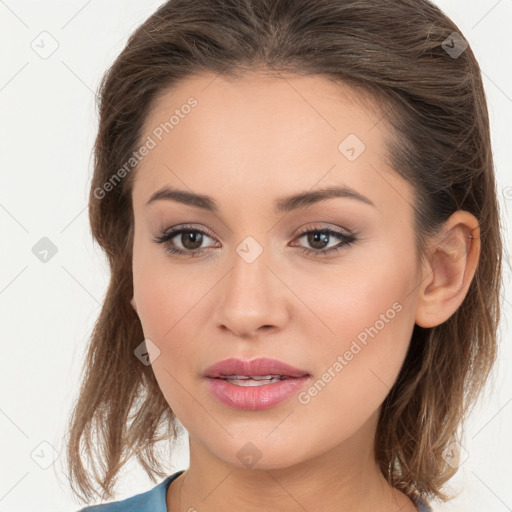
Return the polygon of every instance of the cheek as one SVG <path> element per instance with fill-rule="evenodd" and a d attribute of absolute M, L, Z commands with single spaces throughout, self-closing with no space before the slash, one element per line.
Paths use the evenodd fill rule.
<path fill-rule="evenodd" d="M 166 399 L 176 412 L 181 411 L 182 403 L 189 395 L 183 391 L 182 386 L 188 386 L 187 382 L 193 379 L 197 371 L 197 357 L 205 351 L 201 344 L 203 337 L 201 332 L 208 321 L 202 308 L 208 290 L 214 286 L 215 280 L 212 275 L 198 274 L 190 265 L 172 266 L 167 259 L 152 255 L 152 259 L 146 258 L 134 257 L 133 277 L 134 281 L 134 294 L 137 305 L 137 312 L 141 323 L 145 338 L 151 340 L 156 346 L 155 353 L 157 357 L 152 359 L 152 369 Z"/>
<path fill-rule="evenodd" d="M 346 266 L 338 268 L 330 268 L 327 272 L 312 274 L 303 273 L 300 279 L 294 278 L 294 291 L 308 305 L 315 318 L 305 314 L 301 324 L 303 330 L 310 338 L 313 330 L 320 334 L 329 350 L 349 348 L 351 340 L 357 338 L 362 344 L 378 333 L 380 340 L 393 337 L 399 340 L 404 338 L 404 330 L 400 335 L 400 327 L 404 322 L 409 325 L 410 319 L 404 311 L 410 309 L 414 282 L 413 265 L 404 259 L 396 260 L 394 264 L 384 264 L 380 261 L 363 256 L 357 261 L 347 262 Z M 392 261 L 394 255 L 390 255 L 385 261 Z"/>
<path fill-rule="evenodd" d="M 150 263 L 144 264 L 144 259 L 134 260 L 134 294 L 137 305 L 137 311 L 143 330 L 145 338 L 151 340 L 156 346 L 151 355 L 153 372 L 160 388 L 167 402 L 178 417 L 188 417 L 193 407 L 189 395 L 183 390 L 189 388 L 187 381 L 193 374 L 194 353 L 199 349 L 196 345 L 197 335 L 193 330 L 197 323 L 189 322 L 194 313 L 194 306 L 205 293 L 205 287 L 199 286 L 184 270 L 170 272 L 169 264 L 159 264 L 156 257 Z"/>
<path fill-rule="evenodd" d="M 193 307 L 204 297 L 209 285 L 205 280 L 209 276 L 195 276 L 192 265 L 177 265 L 171 263 L 163 248 L 159 246 L 158 248 L 146 247 L 134 249 L 133 272 L 134 295 L 137 306 L 137 311 L 146 337 L 155 340 L 159 346 L 169 340 L 182 323 L 187 322 L 187 318 L 194 315 Z"/>
<path fill-rule="evenodd" d="M 336 427 L 347 429 L 347 433 L 354 430 L 380 406 L 396 380 L 408 349 L 414 325 L 414 306 L 412 290 L 414 281 L 414 261 L 407 256 L 400 258 L 390 253 L 383 261 L 393 262 L 385 265 L 376 261 L 354 262 L 353 270 L 318 287 L 316 306 L 321 313 L 321 318 L 330 330 L 315 346 L 315 353 L 318 358 L 317 371 L 313 385 L 302 397 L 302 403 L 309 404 L 316 412 L 309 417 L 337 417 Z M 337 404 L 334 408 L 328 405 Z"/>
<path fill-rule="evenodd" d="M 374 304 L 363 314 L 355 318 L 347 313 L 339 318 L 336 329 L 339 334 L 336 340 L 326 343 L 319 342 L 315 346 L 316 368 L 318 369 L 310 386 L 298 395 L 299 408 L 303 407 L 301 415 L 304 428 L 314 430 L 321 427 L 325 444 L 337 439 L 347 439 L 354 435 L 376 412 L 389 393 L 398 376 L 406 354 L 412 332 L 406 309 L 395 303 L 395 309 L 387 307 L 389 302 L 384 301 L 384 310 Z M 381 311 L 387 312 L 388 323 L 378 317 Z"/>

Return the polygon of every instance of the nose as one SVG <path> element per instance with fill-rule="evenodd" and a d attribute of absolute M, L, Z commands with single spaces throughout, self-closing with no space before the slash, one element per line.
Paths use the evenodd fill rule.
<path fill-rule="evenodd" d="M 228 331 L 238 338 L 253 338 L 261 334 L 277 331 L 283 328 L 289 318 L 288 301 L 291 294 L 280 279 L 276 275 L 276 271 L 268 266 L 269 262 L 265 250 L 255 261 L 247 262 L 236 253 L 233 257 L 233 267 L 224 278 L 222 285 L 217 288 L 215 315 L 216 324 L 222 329 Z"/>

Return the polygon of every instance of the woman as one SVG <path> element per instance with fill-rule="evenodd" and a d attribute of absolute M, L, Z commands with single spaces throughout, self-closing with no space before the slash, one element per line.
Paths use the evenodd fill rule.
<path fill-rule="evenodd" d="M 154 451 L 158 442 L 175 440 L 182 424 L 189 434 L 190 467 L 169 476 L 149 491 L 99 508 L 104 511 L 252 510 L 393 511 L 430 510 L 429 501 L 449 499 L 441 487 L 456 473 L 463 448 L 457 432 L 480 392 L 495 360 L 502 248 L 486 102 L 478 63 L 456 25 L 427 0 L 170 0 L 137 29 L 101 83 L 99 128 L 95 148 L 95 167 L 90 197 L 91 232 L 108 256 L 112 274 L 109 289 L 91 339 L 82 388 L 71 419 L 68 455 L 70 479 L 84 498 L 110 498 L 117 473 L 133 454 L 152 478 L 166 476 Z M 91 460 L 93 471 L 85 469 L 84 459 Z"/>

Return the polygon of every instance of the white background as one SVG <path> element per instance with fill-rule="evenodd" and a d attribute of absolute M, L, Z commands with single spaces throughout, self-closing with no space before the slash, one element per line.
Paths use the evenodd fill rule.
<path fill-rule="evenodd" d="M 0 0 L 0 36 L 3 58 L 0 68 L 1 144 L 0 220 L 4 234 L 0 270 L 0 296 L 2 312 L 2 356 L 0 360 L 0 511 L 72 512 L 83 506 L 72 498 L 67 479 L 62 471 L 64 428 L 78 389 L 78 377 L 88 336 L 99 311 L 108 281 L 107 262 L 89 233 L 87 200 L 92 170 L 91 150 L 97 126 L 95 93 L 101 76 L 122 49 L 130 33 L 160 5 L 161 1 L 72 0 L 39 2 Z M 512 416 L 511 333 L 508 325 L 512 309 L 508 264 L 506 260 L 500 356 L 493 383 L 468 423 L 464 445 L 469 456 L 448 488 L 461 494 L 449 504 L 434 505 L 435 511 L 496 512 L 512 510 Z M 453 19 L 470 43 L 482 68 L 490 113 L 493 146 L 504 227 L 503 235 L 509 254 L 512 192 L 512 148 L 510 132 L 512 108 L 511 36 L 512 0 L 437 0 L 437 4 Z M 135 464 L 123 473 L 118 500 L 155 486 Z M 46 31 L 58 42 L 58 49 L 48 59 L 42 59 L 30 46 L 42 31 Z M 59 250 L 51 260 L 43 264 L 32 252 L 32 248 L 42 237 L 48 237 Z M 169 474 L 188 466 L 188 451 L 185 434 L 182 451 L 169 464 Z M 47 470 L 36 464 L 51 461 L 53 448 L 58 458 Z"/>

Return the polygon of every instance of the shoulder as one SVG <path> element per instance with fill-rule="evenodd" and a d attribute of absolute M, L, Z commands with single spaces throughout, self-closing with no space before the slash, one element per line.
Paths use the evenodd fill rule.
<path fill-rule="evenodd" d="M 122 500 L 109 503 L 90 506 L 81 509 L 76 512 L 167 512 L 166 503 L 166 492 L 171 482 L 179 476 L 185 470 L 182 470 L 169 476 L 163 481 L 147 491 Z"/>

